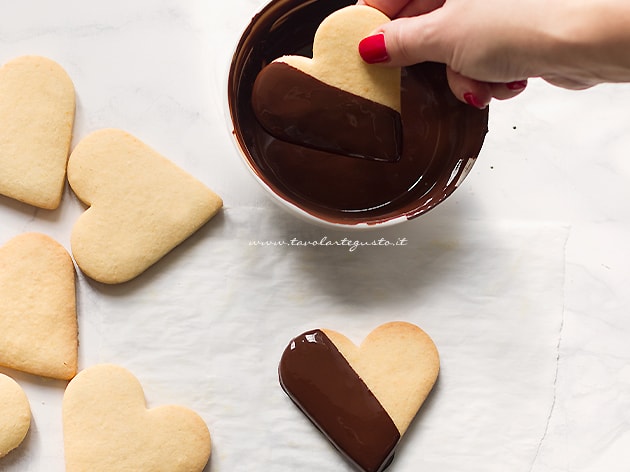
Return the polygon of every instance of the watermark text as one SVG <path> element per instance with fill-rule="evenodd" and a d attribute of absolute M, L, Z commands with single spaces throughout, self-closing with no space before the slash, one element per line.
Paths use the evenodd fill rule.
<path fill-rule="evenodd" d="M 278 240 L 267 240 L 265 241 L 257 240 L 249 242 L 249 246 L 270 247 L 346 247 L 351 253 L 359 248 L 370 247 L 400 247 L 408 245 L 408 239 L 404 237 L 400 237 L 394 240 L 384 238 L 360 240 L 344 237 L 340 239 L 330 239 L 325 236 L 319 239 L 307 240 L 296 238 Z"/>

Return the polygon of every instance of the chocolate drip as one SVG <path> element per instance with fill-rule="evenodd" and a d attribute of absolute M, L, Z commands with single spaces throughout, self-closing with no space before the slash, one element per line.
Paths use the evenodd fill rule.
<path fill-rule="evenodd" d="M 251 101 L 254 82 L 259 72 L 274 59 L 289 54 L 310 56 L 314 33 L 323 19 L 335 10 L 354 4 L 356 0 L 273 0 L 252 21 L 236 50 L 231 68 L 228 97 L 235 135 L 252 169 L 277 194 L 317 217 L 336 223 L 353 224 L 359 221 L 374 223 L 388 220 L 402 214 L 412 218 L 428 211 L 452 193 L 480 151 L 487 130 L 488 112 L 458 102 L 447 85 L 444 65 L 429 63 L 403 68 L 401 82 L 402 156 L 396 163 L 343 157 L 332 153 L 304 147 L 276 138 L 261 126 L 255 115 Z"/>
<path fill-rule="evenodd" d="M 285 141 L 344 156 L 395 162 L 400 158 L 401 148 L 401 118 L 398 112 L 386 106 L 328 85 L 313 77 L 285 63 L 279 62 L 272 62 L 259 73 L 255 82 L 252 95 L 252 108 L 259 122 L 272 136 Z"/>
<path fill-rule="evenodd" d="M 321 330 L 314 330 L 305 333 L 294 339 L 286 349 L 280 361 L 279 370 L 280 384 L 294 402 L 346 457 L 364 472 L 379 472 L 385 469 L 393 457 L 395 448 L 400 438 L 400 434 L 390 417 L 373 394 L 348 363 L 329 338 Z"/>

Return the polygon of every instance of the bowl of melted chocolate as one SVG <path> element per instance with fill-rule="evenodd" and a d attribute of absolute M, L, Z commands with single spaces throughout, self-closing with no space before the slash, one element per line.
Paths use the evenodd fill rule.
<path fill-rule="evenodd" d="M 293 127 L 284 122 L 278 132 L 273 132 L 258 119 L 261 115 L 260 106 L 252 99 L 255 81 L 261 70 L 275 59 L 287 55 L 311 56 L 314 35 L 321 22 L 332 13 L 357 2 L 349 0 L 272 0 L 253 18 L 236 47 L 228 77 L 228 103 L 235 141 L 246 164 L 256 179 L 278 201 L 293 212 L 313 222 L 345 227 L 369 227 L 393 224 L 419 217 L 449 197 L 467 176 L 481 149 L 487 130 L 489 110 L 478 110 L 457 100 L 448 87 L 444 65 L 432 63 L 419 64 L 401 69 L 401 97 L 400 130 L 391 131 L 400 134 L 396 158 L 367 158 L 336 150 L 338 142 L 350 149 L 368 149 L 370 140 L 379 132 L 367 125 L 362 125 L 352 134 L 336 124 L 334 118 L 340 100 L 334 95 L 312 94 L 311 109 L 321 111 L 316 126 L 322 129 L 321 117 L 330 116 L 330 125 L 323 131 L 329 142 L 314 146 L 291 138 Z M 281 113 L 284 105 L 282 81 L 275 88 L 280 92 L 272 104 L 277 113 Z"/>

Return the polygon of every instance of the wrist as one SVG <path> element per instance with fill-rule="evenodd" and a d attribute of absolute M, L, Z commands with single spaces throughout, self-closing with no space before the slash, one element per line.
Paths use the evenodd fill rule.
<path fill-rule="evenodd" d="M 630 24 L 630 4 L 623 0 L 567 0 L 553 6 L 545 26 L 545 43 L 540 52 L 539 65 L 543 77 L 550 78 L 552 82 L 564 82 L 573 88 L 584 87 L 604 82 L 623 82 L 630 81 Z"/>

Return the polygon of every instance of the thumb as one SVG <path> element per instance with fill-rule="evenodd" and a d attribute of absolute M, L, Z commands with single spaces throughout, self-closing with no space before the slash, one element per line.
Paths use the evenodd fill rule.
<path fill-rule="evenodd" d="M 443 27 L 441 8 L 429 13 L 415 17 L 399 18 L 383 25 L 359 43 L 359 52 L 364 61 L 371 64 L 378 63 L 394 66 L 407 66 L 428 61 L 447 63 L 451 56 L 450 52 L 451 48 L 447 42 L 443 31 L 448 31 Z"/>

